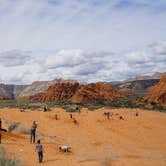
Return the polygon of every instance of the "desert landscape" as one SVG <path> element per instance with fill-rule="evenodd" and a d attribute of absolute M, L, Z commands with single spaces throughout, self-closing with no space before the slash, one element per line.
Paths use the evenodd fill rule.
<path fill-rule="evenodd" d="M 122 88 L 115 88 L 116 86 L 109 83 L 99 82 L 100 83 L 82 84 L 75 81 L 71 81 L 59 80 L 43 92 L 40 92 L 40 87 L 47 86 L 47 82 L 35 84 L 35 88 L 37 92 L 35 95 L 31 95 L 30 88 L 34 89 L 33 84 L 25 87 L 29 89 L 29 96 L 16 97 L 18 99 L 9 99 L 6 95 L 1 95 L 0 110 L 0 115 L 2 123 L 1 137 L 2 135 L 1 147 L 5 148 L 8 156 L 12 158 L 15 157 L 14 161 L 18 160 L 17 165 L 34 166 L 39 165 L 37 154 L 35 151 L 36 144 L 30 142 L 30 130 L 33 121 L 37 121 L 37 131 L 36 140 L 41 140 L 44 150 L 44 159 L 42 165 L 46 166 L 61 165 L 66 166 L 70 165 L 75 166 L 126 166 L 134 165 L 139 166 L 166 166 L 166 135 L 164 131 L 166 130 L 165 97 L 166 76 L 164 73 L 154 86 L 150 86 L 148 81 L 148 88 L 142 88 L 146 81 L 146 78 L 141 85 L 141 90 L 142 94 L 134 94 L 133 86 L 126 87 L 126 82 L 121 85 Z M 59 149 L 60 146 L 67 146 L 72 148 L 70 153 L 61 152 Z M 4 85 L 0 89 L 7 94 L 8 89 L 3 89 Z M 124 93 L 125 88 L 127 89 L 131 93 Z M 139 81 L 137 85 L 141 83 Z M 22 86 L 20 92 L 22 92 Z"/>
<path fill-rule="evenodd" d="M 166 0 L 49 0 L 0 0 L 0 166 L 118 166 L 166 166 L 166 37 L 165 33 L 166 27 Z"/>
<path fill-rule="evenodd" d="M 51 112 L 42 112 L 25 110 L 25 112 L 21 112 L 17 109 L 0 109 L 0 115 L 3 121 L 3 127 L 7 127 L 12 122 L 20 122 L 23 128 L 28 128 L 34 119 L 38 122 L 37 135 L 37 139 L 41 139 L 44 149 L 44 162 L 40 165 L 47 166 L 51 166 L 55 165 L 59 166 L 63 165 L 64 166 L 107 166 L 141 166 L 166 166 L 166 135 L 164 131 L 166 130 L 166 114 L 158 112 L 135 109 L 115 109 L 109 110 L 104 108 L 93 111 L 89 111 L 85 108 L 81 109 L 81 114 L 73 113 L 73 115 L 77 120 L 79 124 L 74 124 L 70 118 L 68 113 L 63 110 L 55 107 Z M 2 133 L 2 146 L 4 146 L 10 156 L 14 156 L 21 160 L 25 166 L 39 166 L 36 152 L 35 151 L 35 145 L 29 143 L 29 135 L 21 134 L 17 130 L 13 133 Z M 72 147 L 72 153 L 60 153 L 58 148 L 61 145 L 66 145 Z M 105 111 L 109 111 L 114 114 L 108 119 L 102 115 Z M 133 112 L 139 112 L 139 116 L 134 116 Z M 124 121 L 118 118 L 120 115 L 124 117 Z M 58 120 L 55 120 L 55 114 L 58 114 Z"/>

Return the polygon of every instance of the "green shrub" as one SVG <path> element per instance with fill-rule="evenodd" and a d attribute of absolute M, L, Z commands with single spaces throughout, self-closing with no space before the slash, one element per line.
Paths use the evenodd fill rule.
<path fill-rule="evenodd" d="M 16 159 L 17 158 L 12 158 L 8 157 L 6 153 L 4 148 L 2 147 L 0 147 L 0 166 L 22 166 L 22 162 L 21 164 L 20 160 Z"/>

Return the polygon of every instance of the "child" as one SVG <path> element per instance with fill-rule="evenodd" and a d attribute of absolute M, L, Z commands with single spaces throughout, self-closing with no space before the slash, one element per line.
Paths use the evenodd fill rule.
<path fill-rule="evenodd" d="M 35 152 L 36 150 L 38 153 L 39 164 L 40 163 L 42 163 L 43 159 L 43 147 L 41 143 L 40 144 L 40 140 L 37 141 Z"/>

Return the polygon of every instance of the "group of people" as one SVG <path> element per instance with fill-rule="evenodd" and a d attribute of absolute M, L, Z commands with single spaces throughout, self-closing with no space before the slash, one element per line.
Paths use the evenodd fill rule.
<path fill-rule="evenodd" d="M 34 120 L 30 129 L 30 143 L 32 143 L 36 143 L 36 147 L 35 146 L 35 151 L 37 151 L 38 155 L 38 159 L 39 163 L 42 163 L 43 161 L 43 145 L 41 144 L 41 140 L 39 139 L 38 141 L 37 139 L 37 144 L 36 142 L 36 130 L 38 126 L 38 123 Z M 71 147 L 64 145 L 63 145 L 59 147 L 59 151 L 64 152 L 71 152 Z"/>
<path fill-rule="evenodd" d="M 44 162 L 43 161 L 43 145 L 41 144 L 41 140 L 37 140 L 37 144 L 36 141 L 36 132 L 38 125 L 38 123 L 34 120 L 33 119 L 32 125 L 30 129 L 30 143 L 33 144 L 31 143 L 36 143 L 35 151 L 37 151 L 38 155 L 39 164 L 40 163 Z M 69 147 L 64 145 L 59 147 L 59 151 L 64 152 L 71 152 L 71 147 Z M 111 116 L 113 116 L 113 113 L 111 112 L 105 112 L 102 114 L 108 118 L 106 119 L 110 119 Z M 0 117 L 0 144 L 1 142 L 1 131 L 8 131 L 4 129 L 2 127 L 2 121 Z M 76 125 L 78 123 L 76 119 L 74 118 L 72 113 L 69 114 L 70 120 L 71 118 Z M 138 112 L 134 112 L 133 115 L 135 116 L 139 116 L 139 113 Z M 80 110 L 77 106 L 76 110 L 80 115 L 81 111 Z M 120 121 L 121 120 L 124 120 L 124 117 L 123 116 L 119 116 Z M 57 120 L 58 120 L 58 116 L 56 113 L 55 118 Z"/>
<path fill-rule="evenodd" d="M 108 118 L 106 119 L 110 119 L 111 116 L 113 116 L 113 113 L 111 112 L 105 112 L 102 114 L 106 117 Z M 120 120 L 125 120 L 125 119 L 122 115 L 116 114 L 115 115 L 119 115 L 118 118 Z M 139 112 L 133 112 L 133 114 L 132 112 L 133 116 L 139 116 Z"/>

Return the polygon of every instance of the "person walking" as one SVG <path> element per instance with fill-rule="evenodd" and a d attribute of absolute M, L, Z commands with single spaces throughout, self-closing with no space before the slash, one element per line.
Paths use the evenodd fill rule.
<path fill-rule="evenodd" d="M 38 159 L 39 163 L 42 163 L 43 161 L 43 145 L 42 145 L 40 140 L 37 141 L 35 152 L 36 150 L 38 154 Z"/>

